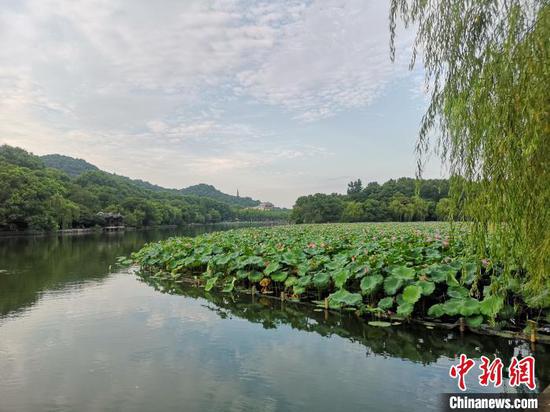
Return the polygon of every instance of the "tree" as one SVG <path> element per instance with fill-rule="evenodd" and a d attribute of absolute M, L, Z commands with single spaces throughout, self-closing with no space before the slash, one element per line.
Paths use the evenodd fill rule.
<path fill-rule="evenodd" d="M 393 216 L 394 220 L 401 221 L 410 221 L 413 219 L 415 211 L 414 206 L 408 197 L 407 197 L 401 193 L 397 193 L 393 197 L 389 203 L 388 207 Z"/>
<path fill-rule="evenodd" d="M 105 222 L 97 215 L 99 211 L 121 213 L 127 225 L 135 227 L 173 224 L 215 222 L 234 219 L 244 209 L 233 202 L 225 202 L 202 196 L 182 194 L 179 190 L 167 189 L 144 182 L 104 172 L 80 160 L 58 156 L 49 156 L 50 160 L 61 159 L 61 163 L 56 163 L 56 168 L 46 167 L 42 159 L 21 149 L 4 145 L 0 147 L 0 230 L 40 230 L 47 231 L 73 227 L 91 227 Z M 269 220 L 286 220 L 289 214 L 285 209 L 275 211 L 255 211 L 249 218 Z M 65 169 L 76 172 L 71 177 L 60 169 Z M 72 166 L 81 167 L 87 170 L 76 170 Z M 244 201 L 249 198 L 239 198 Z"/>
<path fill-rule="evenodd" d="M 363 206 L 360 202 L 354 201 L 345 202 L 345 205 L 343 209 L 342 216 L 341 220 L 345 222 L 359 222 L 364 220 L 364 211 Z"/>
<path fill-rule="evenodd" d="M 30 165 L 30 163 L 23 161 L 18 157 L 14 165 L 0 159 L 0 227 L 10 230 L 30 229 L 35 230 L 54 230 L 58 228 L 58 223 L 63 221 L 62 215 L 67 211 L 56 208 L 60 205 L 56 200 L 61 199 L 65 191 L 64 183 L 57 179 L 57 173 L 51 173 L 40 168 L 34 169 L 19 166 L 15 164 L 25 164 Z M 72 207 L 72 203 L 64 206 Z"/>
<path fill-rule="evenodd" d="M 360 193 L 363 189 L 361 179 L 357 179 L 356 181 L 352 181 L 348 183 L 347 195 L 351 195 Z"/>
<path fill-rule="evenodd" d="M 417 221 L 421 221 L 425 220 L 428 214 L 429 206 L 429 202 L 417 196 L 412 197 L 410 202 L 413 212 L 413 220 Z"/>
<path fill-rule="evenodd" d="M 391 56 L 395 54 L 394 40 L 398 21 L 414 26 L 417 32 L 411 67 L 420 49 L 426 76 L 426 84 L 430 85 L 431 101 L 422 120 L 417 146 L 420 175 L 424 156 L 431 148 L 429 137 L 434 130 L 440 138 L 438 142 L 441 158 L 449 164 L 451 176 L 461 176 L 451 188 L 451 196 L 461 196 L 464 201 L 464 211 L 473 221 L 472 234 L 481 256 L 489 253 L 504 264 L 504 277 L 525 273 L 516 267 L 527 269 L 526 291 L 533 305 L 549 304 L 548 281 L 550 274 L 550 159 L 548 85 L 550 81 L 549 61 L 550 47 L 550 3 L 546 0 L 524 0 L 481 1 L 392 0 L 390 16 Z"/>
<path fill-rule="evenodd" d="M 51 197 L 49 204 L 49 208 L 52 212 L 56 222 L 57 226 L 62 229 L 66 229 L 71 228 L 74 221 L 79 219 L 80 215 L 79 207 L 73 202 L 65 198 L 60 194 L 56 194 Z"/>
<path fill-rule="evenodd" d="M 44 164 L 42 162 L 38 157 L 31 155 L 23 149 L 6 145 L 2 145 L 0 148 L 0 160 L 3 160 L 7 163 L 18 166 L 25 167 L 31 169 L 40 169 L 44 168 Z"/>
<path fill-rule="evenodd" d="M 443 198 L 437 203 L 436 208 L 436 213 L 438 220 L 448 220 L 452 218 L 451 212 L 452 210 L 452 203 L 451 199 L 447 198 Z"/>
<path fill-rule="evenodd" d="M 383 202 L 373 199 L 368 199 L 363 202 L 364 217 L 365 221 L 378 222 L 387 221 L 391 218 L 387 203 Z"/>
<path fill-rule="evenodd" d="M 337 222 L 341 219 L 344 206 L 344 203 L 340 195 L 334 194 L 329 195 L 318 193 L 314 195 L 303 196 L 297 199 L 296 203 L 293 208 L 291 218 L 297 223 L 312 223 Z"/>

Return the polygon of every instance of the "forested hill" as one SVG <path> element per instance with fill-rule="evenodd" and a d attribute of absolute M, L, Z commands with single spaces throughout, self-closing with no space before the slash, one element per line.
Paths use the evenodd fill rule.
<path fill-rule="evenodd" d="M 46 167 L 57 169 L 62 171 L 72 177 L 76 177 L 86 172 L 95 171 L 102 171 L 98 167 L 82 159 L 75 158 L 68 156 L 57 154 L 47 154 L 40 157 Z M 139 179 L 132 179 L 123 176 L 119 176 L 121 179 L 140 187 L 144 189 L 159 191 L 172 191 L 176 189 L 167 189 Z"/>
<path fill-rule="evenodd" d="M 137 181 L 98 170 L 90 170 L 73 177 L 63 171 L 48 167 L 40 157 L 31 154 L 22 149 L 5 145 L 0 147 L 0 230 L 53 230 L 71 228 L 90 227 L 103 224 L 102 219 L 98 212 L 110 212 L 123 214 L 125 225 L 138 227 L 160 225 L 176 225 L 188 223 L 208 223 L 237 220 L 283 220 L 289 215 L 285 212 L 256 210 L 240 208 L 205 197 L 186 195 L 174 189 L 166 189 L 141 181 Z"/>
<path fill-rule="evenodd" d="M 96 171 L 100 169 L 95 166 L 85 161 L 85 160 L 57 154 L 49 154 L 40 157 L 47 168 L 48 167 L 58 169 L 63 171 L 70 176 L 74 177 L 86 172 L 91 171 Z"/>
<path fill-rule="evenodd" d="M 260 200 L 255 200 L 249 197 L 243 197 L 230 195 L 222 192 L 215 188 L 214 186 L 202 183 L 179 190 L 183 194 L 201 196 L 206 197 L 223 202 L 229 204 L 242 207 L 252 207 L 256 206 L 260 204 Z"/>
<path fill-rule="evenodd" d="M 260 200 L 255 200 L 249 197 L 242 197 L 230 195 L 222 192 L 211 185 L 201 183 L 180 190 L 181 194 L 205 197 L 225 203 L 230 205 L 242 207 L 253 207 L 260 204 Z M 76 177 L 86 172 L 93 171 L 101 171 L 98 167 L 82 159 L 75 158 L 68 156 L 57 154 L 48 154 L 40 157 L 45 166 L 63 171 L 72 177 Z M 167 189 L 139 179 L 131 179 L 120 175 L 121 179 L 126 179 L 130 182 L 142 188 L 157 191 L 174 191 L 178 189 Z"/>

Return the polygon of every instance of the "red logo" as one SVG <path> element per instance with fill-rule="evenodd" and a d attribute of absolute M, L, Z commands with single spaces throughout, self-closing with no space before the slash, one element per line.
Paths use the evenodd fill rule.
<path fill-rule="evenodd" d="M 502 383 L 502 374 L 503 364 L 500 358 L 497 357 L 494 361 L 490 362 L 489 358 L 483 356 L 481 357 L 482 363 L 480 366 L 482 373 L 479 377 L 479 384 L 482 386 L 488 386 L 489 382 L 493 382 L 494 387 L 499 387 Z"/>
<path fill-rule="evenodd" d="M 536 386 L 535 382 L 534 375 L 535 360 L 533 356 L 528 356 L 518 361 L 517 357 L 513 357 L 509 368 L 508 368 L 510 380 L 510 386 L 518 386 L 524 383 L 529 389 L 534 390 Z"/>
<path fill-rule="evenodd" d="M 462 392 L 466 390 L 465 379 L 464 381 L 465 376 L 475 364 L 474 360 L 467 358 L 467 356 L 461 353 L 460 357 L 460 361 L 458 365 L 451 366 L 449 373 L 452 378 L 458 378 L 459 379 L 458 386 Z"/>
<path fill-rule="evenodd" d="M 527 356 L 519 360 L 517 357 L 513 357 L 508 368 L 509 386 L 516 387 L 525 384 L 530 390 L 534 390 L 536 387 L 534 369 L 535 371 L 535 360 L 533 356 Z M 482 386 L 488 386 L 491 382 L 495 388 L 502 385 L 502 380 L 503 363 L 501 359 L 497 357 L 492 361 L 486 356 L 482 356 L 479 368 L 482 372 L 478 377 L 479 384 Z M 449 374 L 454 379 L 458 378 L 458 386 L 461 391 L 466 391 L 465 377 L 475 364 L 474 360 L 469 358 L 464 354 L 460 354 L 459 363 L 450 367 Z"/>

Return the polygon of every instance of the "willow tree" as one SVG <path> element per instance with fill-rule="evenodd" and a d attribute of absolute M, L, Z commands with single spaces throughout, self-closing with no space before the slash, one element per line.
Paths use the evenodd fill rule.
<path fill-rule="evenodd" d="M 423 63 L 430 101 L 422 120 L 417 143 L 418 173 L 422 173 L 423 158 L 433 147 L 448 167 L 453 178 L 452 193 L 463 202 L 464 212 L 472 223 L 472 238 L 480 254 L 494 256 L 503 266 L 496 286 L 513 278 L 521 280 L 525 297 L 532 306 L 547 306 L 550 299 L 550 130 L 549 123 L 550 93 L 550 2 L 532 0 L 392 0 L 390 13 L 391 57 L 395 56 L 394 40 L 398 23 L 415 30 L 416 34 L 410 68 L 414 67 L 417 57 Z"/>

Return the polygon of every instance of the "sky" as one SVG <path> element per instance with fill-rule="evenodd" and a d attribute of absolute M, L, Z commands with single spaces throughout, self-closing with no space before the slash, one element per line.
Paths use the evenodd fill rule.
<path fill-rule="evenodd" d="M 180 188 L 199 183 L 213 184 L 224 192 L 270 201 L 279 206 L 291 207 L 298 196 L 320 192 L 345 192 L 348 181 L 360 178 L 365 182 L 415 175 L 416 159 L 414 150 L 419 124 L 427 102 L 421 66 L 408 70 L 414 32 L 400 29 L 397 36 L 397 61 L 390 62 L 388 2 L 379 0 L 240 1 L 182 0 L 2 0 L 0 7 L 0 144 L 19 146 L 38 155 L 58 153 L 84 159 L 109 172 L 145 180 L 167 187 Z M 426 165 L 424 177 L 442 178 L 446 174 L 435 155 Z"/>

